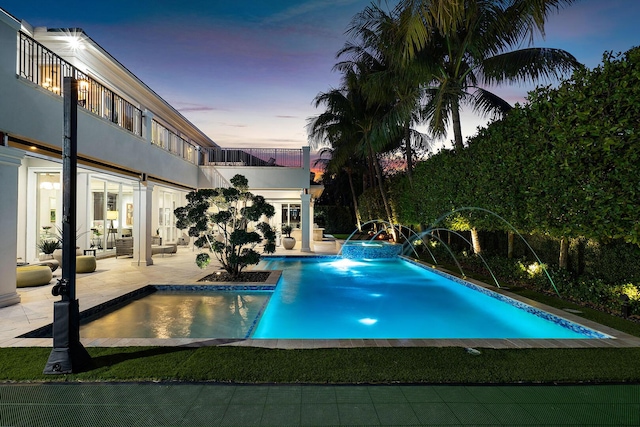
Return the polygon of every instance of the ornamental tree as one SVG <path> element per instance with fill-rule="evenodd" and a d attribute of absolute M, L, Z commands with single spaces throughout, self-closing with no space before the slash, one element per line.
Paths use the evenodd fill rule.
<path fill-rule="evenodd" d="M 274 217 L 275 208 L 265 201 L 264 197 L 252 194 L 248 190 L 248 181 L 244 176 L 237 174 L 230 181 L 233 187 L 225 188 L 203 189 L 190 192 L 187 196 L 188 205 L 175 209 L 178 229 L 188 229 L 189 236 L 197 238 L 193 244 L 202 250 L 208 248 L 209 252 L 201 252 L 196 257 L 196 263 L 201 268 L 205 268 L 211 261 L 209 253 L 213 253 L 224 269 L 232 277 L 238 277 L 246 266 L 258 264 L 261 255 L 254 248 L 265 240 L 263 253 L 275 253 L 275 233 L 269 224 L 261 219 Z"/>

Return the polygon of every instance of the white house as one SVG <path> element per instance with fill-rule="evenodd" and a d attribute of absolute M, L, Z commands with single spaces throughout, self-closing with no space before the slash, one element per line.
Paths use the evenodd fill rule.
<path fill-rule="evenodd" d="M 186 203 L 185 195 L 192 189 L 226 186 L 233 175 L 239 173 L 247 177 L 252 192 L 263 195 L 277 209 L 271 225 L 278 228 L 284 223 L 289 223 L 300 229 L 301 251 L 311 251 L 313 235 L 313 187 L 310 183 L 310 167 L 309 146 L 298 149 L 244 149 L 220 147 L 89 37 L 80 29 L 57 29 L 35 28 L 0 9 L 0 196 L 0 227 L 3 237 L 0 247 L 0 307 L 20 302 L 16 287 L 16 260 L 30 262 L 38 258 L 37 244 L 61 225 L 62 203 L 62 170 L 63 114 L 62 81 L 67 76 L 78 78 L 78 142 L 77 231 L 79 248 L 95 248 L 104 257 L 114 251 L 114 240 L 123 236 L 132 236 L 134 243 L 134 264 L 144 266 L 151 265 L 151 237 L 157 233 L 166 241 L 178 241 L 183 232 L 176 229 L 173 209 Z"/>

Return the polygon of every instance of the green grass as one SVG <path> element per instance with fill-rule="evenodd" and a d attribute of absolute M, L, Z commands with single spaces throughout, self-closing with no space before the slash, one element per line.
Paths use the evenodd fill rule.
<path fill-rule="evenodd" d="M 248 383 L 306 383 L 310 384 L 407 383 L 491 384 L 520 383 L 567 383 L 640 382 L 640 348 L 610 349 L 481 349 L 481 355 L 471 355 L 461 348 L 363 348 L 341 349 L 289 350 L 233 347 L 171 348 L 163 347 L 147 348 L 131 347 L 127 348 L 89 348 L 95 368 L 82 373 L 66 375 L 47 375 L 41 374 L 51 349 L 41 348 L 0 348 L 0 381 L 38 382 L 43 381 L 157 381 L 164 380 Z"/>
<path fill-rule="evenodd" d="M 350 235 L 351 234 L 331 234 L 337 239 L 346 240 Z"/>

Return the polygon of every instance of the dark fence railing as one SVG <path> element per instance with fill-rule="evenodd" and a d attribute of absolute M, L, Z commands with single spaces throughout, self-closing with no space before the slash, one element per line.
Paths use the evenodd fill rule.
<path fill-rule="evenodd" d="M 58 95 L 62 96 L 61 90 L 64 77 L 74 77 L 79 81 L 78 90 L 78 105 L 97 116 L 108 120 L 136 135 L 142 136 L 142 114 L 141 110 L 112 91 L 84 74 L 32 38 L 23 33 L 19 33 L 19 59 L 18 70 L 19 76 L 28 80 Z"/>
<path fill-rule="evenodd" d="M 302 167 L 303 163 L 303 154 L 302 149 L 262 148 L 246 148 L 242 149 L 232 148 L 217 148 L 201 148 L 201 164 L 206 165 L 229 166 L 258 166 Z"/>

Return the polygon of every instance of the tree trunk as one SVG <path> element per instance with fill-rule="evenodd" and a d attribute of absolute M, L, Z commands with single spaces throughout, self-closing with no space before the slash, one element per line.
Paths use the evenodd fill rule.
<path fill-rule="evenodd" d="M 567 238 L 563 237 L 560 242 L 559 267 L 563 269 L 567 269 L 568 265 L 569 249 L 569 243 Z"/>
<path fill-rule="evenodd" d="M 475 254 L 480 254 L 482 251 L 479 237 L 477 229 L 475 227 L 471 229 L 471 233 L 473 249 Z"/>
<path fill-rule="evenodd" d="M 388 201 L 385 189 L 384 188 L 384 184 L 382 172 L 376 156 L 370 144 L 368 144 L 370 153 L 375 170 L 378 182 L 379 189 L 380 191 L 388 221 L 390 225 L 392 234 L 394 241 L 397 241 L 397 237 L 395 227 L 393 226 L 393 222 L 391 212 Z"/>
<path fill-rule="evenodd" d="M 352 177 L 351 170 L 350 168 L 346 168 L 346 170 L 351 191 L 354 207 L 356 218 L 358 231 L 360 232 L 362 231 L 361 226 L 361 218 L 359 210 L 358 205 L 357 199 L 354 187 Z"/>
<path fill-rule="evenodd" d="M 579 276 L 583 274 L 585 270 L 586 266 L 585 254 L 586 248 L 586 241 L 583 237 L 578 240 L 577 251 L 577 265 L 575 269 L 578 275 Z"/>
<path fill-rule="evenodd" d="M 404 126 L 405 136 L 405 154 L 407 165 L 407 176 L 409 180 L 410 185 L 413 186 L 413 168 L 412 155 L 411 138 L 411 134 L 410 123 L 407 119 Z"/>
<path fill-rule="evenodd" d="M 511 259 L 513 258 L 513 253 L 514 237 L 514 233 L 510 231 L 508 233 L 508 258 Z"/>
<path fill-rule="evenodd" d="M 369 175 L 368 173 L 369 183 L 368 188 L 372 188 L 375 184 L 376 174 L 374 163 L 374 159 L 375 157 L 371 155 L 372 151 L 370 147 L 369 146 L 369 150 L 370 152 L 368 158 L 368 163 Z"/>
<path fill-rule="evenodd" d="M 460 151 L 464 148 L 463 143 L 462 136 L 460 115 L 459 106 L 458 102 L 453 102 L 451 111 L 452 119 L 452 124 L 454 135 L 454 148 L 459 151 Z"/>

